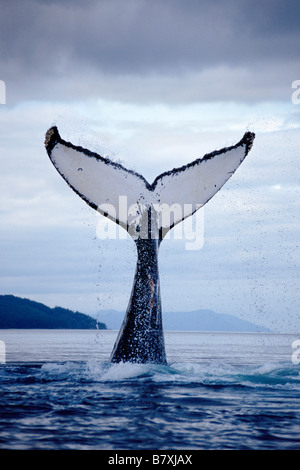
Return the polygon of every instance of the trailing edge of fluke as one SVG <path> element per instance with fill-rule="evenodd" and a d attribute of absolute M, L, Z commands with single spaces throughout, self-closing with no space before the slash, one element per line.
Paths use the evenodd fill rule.
<path fill-rule="evenodd" d="M 255 134 L 247 131 L 237 144 L 207 154 L 181 167 L 162 173 L 150 184 L 143 176 L 91 151 L 63 140 L 60 136 L 57 127 L 52 127 L 46 132 L 45 145 L 48 154 L 55 168 L 71 188 L 89 205 L 127 230 L 136 244 L 138 258 L 136 272 L 129 304 L 117 339 L 111 355 L 111 362 L 166 363 L 166 358 L 162 323 L 160 289 L 158 270 L 158 251 L 160 243 L 170 229 L 204 205 L 214 196 L 234 173 L 252 148 Z M 119 201 L 122 196 L 127 197 L 127 205 L 131 211 L 123 211 Z"/>

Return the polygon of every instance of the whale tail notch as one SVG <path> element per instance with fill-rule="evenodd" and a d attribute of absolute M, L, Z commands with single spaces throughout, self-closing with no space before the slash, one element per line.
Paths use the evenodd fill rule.
<path fill-rule="evenodd" d="M 45 147 L 52 163 L 71 188 L 89 205 L 127 230 L 134 240 L 142 238 L 157 238 L 162 240 L 171 228 L 192 214 L 211 199 L 234 173 L 251 149 L 255 137 L 254 133 L 246 132 L 241 140 L 235 145 L 221 149 L 205 155 L 184 166 L 167 171 L 156 177 L 151 185 L 143 176 L 121 165 L 84 148 L 65 141 L 61 138 L 56 125 L 47 131 L 45 139 Z"/>

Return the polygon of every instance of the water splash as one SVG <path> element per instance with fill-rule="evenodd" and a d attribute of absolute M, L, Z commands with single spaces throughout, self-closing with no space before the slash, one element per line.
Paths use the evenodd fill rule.
<path fill-rule="evenodd" d="M 67 380 L 72 381 L 74 377 L 82 381 L 92 381 L 98 383 L 115 382 L 121 384 L 125 382 L 132 382 L 141 383 L 146 381 L 158 384 L 168 383 L 189 385 L 194 384 L 201 386 L 243 387 L 258 388 L 262 387 L 269 388 L 285 388 L 298 390 L 300 385 L 300 375 L 299 368 L 289 363 L 268 363 L 260 365 L 239 365 L 221 364 L 217 362 L 205 363 L 174 363 L 170 365 L 144 364 L 120 363 L 115 364 L 93 360 L 85 362 L 48 363 L 41 366 L 41 372 L 47 376 L 47 380 Z"/>

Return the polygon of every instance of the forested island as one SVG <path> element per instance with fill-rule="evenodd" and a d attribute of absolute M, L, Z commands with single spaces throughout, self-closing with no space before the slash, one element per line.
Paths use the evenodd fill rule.
<path fill-rule="evenodd" d="M 11 295 L 0 295 L 0 329 L 106 329 L 106 325 L 87 315 L 79 312 L 74 312 L 70 310 L 60 307 L 51 308 L 41 303 Z"/>

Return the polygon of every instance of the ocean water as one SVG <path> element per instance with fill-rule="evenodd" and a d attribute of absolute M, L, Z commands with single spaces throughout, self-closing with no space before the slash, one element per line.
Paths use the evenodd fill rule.
<path fill-rule="evenodd" d="M 168 366 L 125 364 L 110 364 L 108 360 L 117 332 L 113 331 L 15 330 L 0 330 L 0 339 L 5 347 L 5 360 L 0 366 L 0 449 L 40 450 L 71 449 L 102 450 L 214 450 L 272 450 L 300 449 L 300 365 L 292 361 L 292 343 L 300 338 L 294 335 L 269 334 L 170 332 L 165 333 Z"/>

